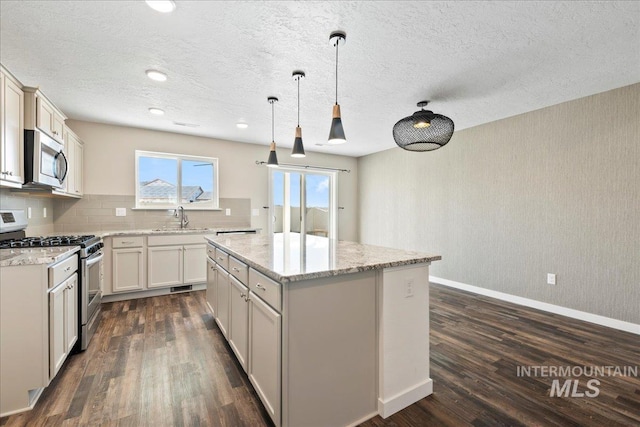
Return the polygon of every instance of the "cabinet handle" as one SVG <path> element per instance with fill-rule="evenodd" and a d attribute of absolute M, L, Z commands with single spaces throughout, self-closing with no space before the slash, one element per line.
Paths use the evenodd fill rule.
<path fill-rule="evenodd" d="M 210 269 L 213 271 L 217 270 L 216 269 L 215 267 L 211 266 L 210 265 Z"/>
<path fill-rule="evenodd" d="M 258 289 L 261 289 L 262 291 L 266 291 L 266 288 L 262 285 L 260 283 L 256 283 L 255 287 Z"/>
<path fill-rule="evenodd" d="M 64 271 L 67 272 L 73 267 L 70 266 L 66 268 L 65 267 Z"/>
<path fill-rule="evenodd" d="M 223 259 L 224 261 L 224 257 L 218 257 L 218 260 L 222 261 Z"/>
<path fill-rule="evenodd" d="M 135 242 L 131 241 L 121 241 L 121 244 L 132 244 Z"/>
<path fill-rule="evenodd" d="M 206 251 L 210 254 L 214 251 L 211 250 Z"/>
<path fill-rule="evenodd" d="M 231 269 L 236 272 L 239 272 L 240 270 L 238 268 L 234 267 Z"/>

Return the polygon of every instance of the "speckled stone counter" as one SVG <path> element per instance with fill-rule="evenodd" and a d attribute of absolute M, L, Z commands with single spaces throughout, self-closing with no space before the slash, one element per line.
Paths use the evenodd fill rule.
<path fill-rule="evenodd" d="M 279 282 L 290 282 L 366 271 L 435 261 L 440 260 L 440 256 L 369 245 L 346 241 L 337 241 L 307 234 L 305 245 L 301 245 L 299 235 L 295 234 L 286 240 L 281 233 L 272 237 L 265 235 L 258 235 L 204 236 L 208 241 L 271 278 Z"/>
<path fill-rule="evenodd" d="M 47 264 L 48 265 L 60 261 L 79 251 L 80 246 L 60 246 L 56 247 L 37 248 L 19 249 L 0 249 L 0 267 Z"/>
<path fill-rule="evenodd" d="M 109 231 L 97 232 L 96 234 L 102 237 L 133 236 L 159 235 L 182 234 L 211 234 L 216 235 L 216 233 L 254 232 L 259 231 L 259 229 L 250 227 L 222 227 L 220 228 L 193 228 L 177 229 L 173 228 L 161 229 L 145 229 L 127 230 Z"/>

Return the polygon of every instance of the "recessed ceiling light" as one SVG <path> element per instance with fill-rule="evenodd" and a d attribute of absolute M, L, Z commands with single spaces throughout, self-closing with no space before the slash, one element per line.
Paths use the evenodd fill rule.
<path fill-rule="evenodd" d="M 152 107 L 147 110 L 152 114 L 157 115 L 164 115 L 164 110 L 157 108 Z"/>
<path fill-rule="evenodd" d="M 167 80 L 167 76 L 166 74 L 156 70 L 151 70 L 151 69 L 146 71 L 146 75 L 151 79 L 155 81 L 163 82 Z"/>
<path fill-rule="evenodd" d="M 176 9 L 176 5 L 174 1 L 170 0 L 145 0 L 148 6 L 155 10 L 159 12 L 166 13 L 170 13 Z"/>
<path fill-rule="evenodd" d="M 242 129 L 246 129 L 250 126 L 247 123 L 243 122 L 240 122 L 236 123 L 237 128 Z"/>

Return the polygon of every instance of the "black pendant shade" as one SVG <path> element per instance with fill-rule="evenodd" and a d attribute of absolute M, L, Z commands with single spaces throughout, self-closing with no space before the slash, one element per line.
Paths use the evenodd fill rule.
<path fill-rule="evenodd" d="M 276 143 L 272 142 L 270 148 L 267 164 L 268 167 L 277 167 L 278 165 L 277 155 L 275 149 L 275 144 Z"/>
<path fill-rule="evenodd" d="M 393 130 L 393 136 L 395 141 L 398 146 L 406 150 L 419 152 L 436 150 L 447 144 L 450 140 L 454 131 L 454 123 L 449 117 L 434 113 L 429 110 L 423 110 L 429 101 L 421 101 L 417 105 L 423 108 L 410 116 L 403 118 L 394 125 Z"/>
<path fill-rule="evenodd" d="M 300 126 L 300 80 L 305 77 L 305 72 L 297 70 L 292 73 L 293 78 L 297 81 L 298 97 L 298 123 L 296 128 L 295 133 L 294 145 L 291 153 L 291 157 L 301 158 L 306 156 L 303 143 L 302 136 L 302 130 Z"/>

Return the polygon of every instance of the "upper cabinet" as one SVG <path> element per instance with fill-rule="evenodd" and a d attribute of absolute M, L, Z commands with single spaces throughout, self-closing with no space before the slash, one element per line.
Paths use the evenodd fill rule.
<path fill-rule="evenodd" d="M 54 191 L 57 194 L 61 194 L 76 197 L 82 197 L 83 193 L 83 162 L 84 144 L 72 130 L 65 126 L 63 135 L 65 142 L 65 153 L 67 157 L 68 167 L 67 176 L 65 180 L 65 187 L 61 190 Z"/>
<path fill-rule="evenodd" d="M 20 188 L 24 180 L 24 93 L 19 82 L 6 70 L 1 66 L 0 71 L 0 105 L 1 109 L 0 116 L 0 186 Z"/>
<path fill-rule="evenodd" d="M 25 97 L 25 129 L 38 129 L 64 145 L 64 132 L 66 116 L 50 101 L 46 97 L 38 88 L 24 87 Z"/>

